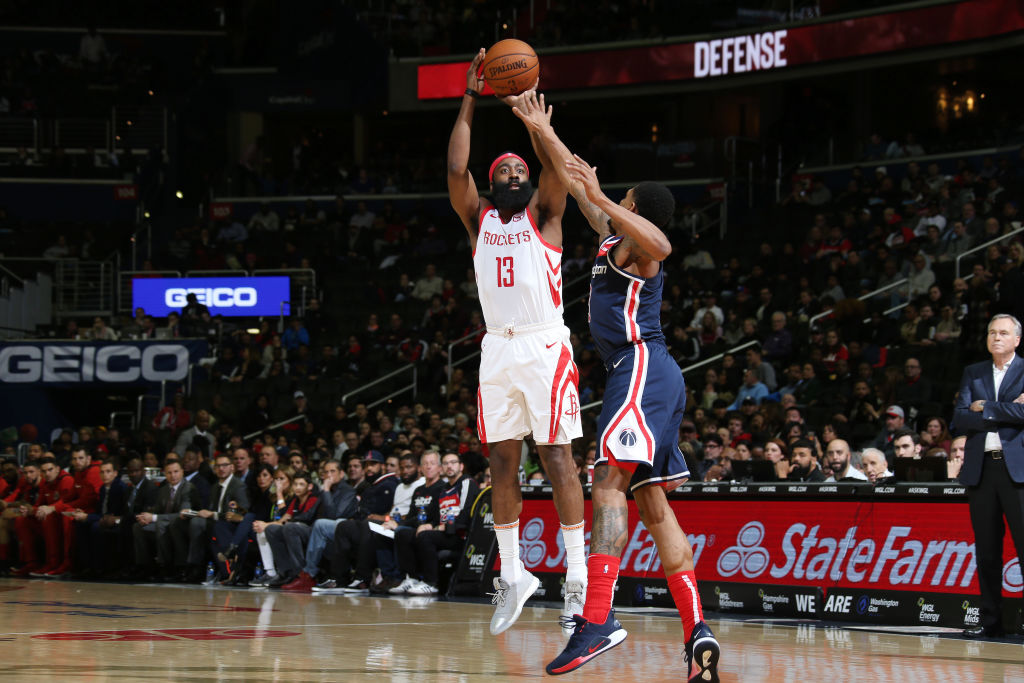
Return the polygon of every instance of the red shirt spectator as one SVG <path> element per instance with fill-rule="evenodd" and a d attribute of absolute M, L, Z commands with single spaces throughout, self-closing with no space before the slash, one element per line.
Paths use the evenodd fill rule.
<path fill-rule="evenodd" d="M 58 512 L 81 510 L 87 513 L 94 513 L 98 500 L 98 494 L 102 484 L 98 461 L 90 462 L 88 453 L 84 450 L 75 450 L 72 455 L 72 493 L 66 496 L 62 495 L 60 500 L 52 504 Z"/>

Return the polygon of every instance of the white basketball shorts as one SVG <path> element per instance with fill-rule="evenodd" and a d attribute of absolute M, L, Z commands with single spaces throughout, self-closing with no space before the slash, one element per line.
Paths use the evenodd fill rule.
<path fill-rule="evenodd" d="M 532 433 L 535 442 L 542 445 L 567 444 L 582 435 L 577 368 L 573 360 L 569 329 L 560 321 L 524 327 L 508 328 L 489 328 L 482 342 L 478 397 L 478 435 L 483 443 L 492 443 L 512 439 L 520 439 Z"/>

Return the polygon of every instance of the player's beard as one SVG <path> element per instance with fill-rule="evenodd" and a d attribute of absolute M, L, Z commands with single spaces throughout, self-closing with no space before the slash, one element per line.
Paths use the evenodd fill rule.
<path fill-rule="evenodd" d="M 518 188 L 512 189 L 509 183 L 495 183 L 493 191 L 493 200 L 496 208 L 510 210 L 516 213 L 520 212 L 527 207 L 533 194 L 533 187 L 529 180 L 519 182 Z"/>

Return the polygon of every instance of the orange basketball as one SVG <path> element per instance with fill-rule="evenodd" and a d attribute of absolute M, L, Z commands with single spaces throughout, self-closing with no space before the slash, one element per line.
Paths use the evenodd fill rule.
<path fill-rule="evenodd" d="M 537 55 L 529 44 L 516 39 L 505 39 L 494 44 L 486 53 L 482 66 L 482 74 L 486 82 L 498 96 L 518 95 L 533 86 L 539 75 L 539 61 Z"/>

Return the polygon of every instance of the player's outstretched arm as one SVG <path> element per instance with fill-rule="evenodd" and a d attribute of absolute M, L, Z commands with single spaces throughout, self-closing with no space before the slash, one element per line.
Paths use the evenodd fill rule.
<path fill-rule="evenodd" d="M 450 201 L 455 211 L 459 215 L 470 234 L 471 238 L 475 238 L 480 205 L 480 198 L 474 181 L 468 169 L 473 114 L 475 109 L 475 97 L 467 94 L 463 96 L 461 106 L 449 140 L 447 155 L 447 181 Z M 479 68 L 486 52 L 481 48 L 475 56 L 467 72 L 467 89 L 479 94 L 483 87 L 483 80 L 479 75 Z"/>
<path fill-rule="evenodd" d="M 593 229 L 603 238 L 610 234 L 607 222 L 609 217 L 589 200 L 581 183 L 574 181 L 564 163 L 573 158 L 573 154 L 555 133 L 551 120 L 553 112 L 553 106 L 545 106 L 544 95 L 539 95 L 534 91 L 528 91 L 520 96 L 512 110 L 524 123 L 531 134 L 531 138 L 536 137 L 551 163 L 546 167 L 557 173 L 560 180 L 577 202 L 581 211 Z"/>
<path fill-rule="evenodd" d="M 618 232 L 623 233 L 631 237 L 644 255 L 655 261 L 663 261 L 671 252 L 671 244 L 663 232 L 647 219 L 609 199 L 602 191 L 596 173 L 596 167 L 592 167 L 576 154 L 572 159 L 565 162 L 569 173 L 573 180 L 583 186 L 587 197 L 594 205 L 607 214 Z"/>

